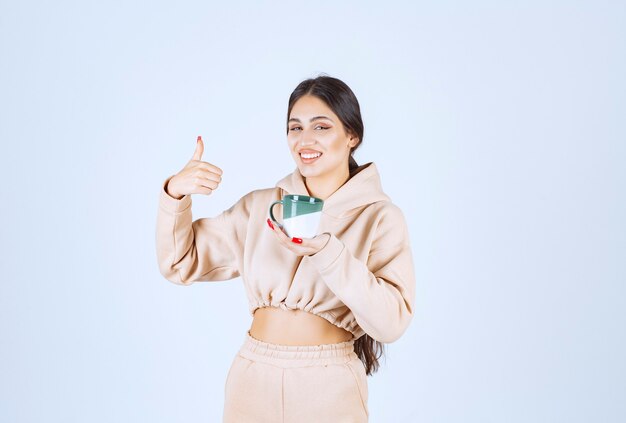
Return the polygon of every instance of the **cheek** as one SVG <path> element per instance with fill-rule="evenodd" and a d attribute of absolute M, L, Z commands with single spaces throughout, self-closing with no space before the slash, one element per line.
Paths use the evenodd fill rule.
<path fill-rule="evenodd" d="M 291 153 L 293 154 L 297 143 L 294 139 L 290 138 L 288 138 L 287 143 L 287 145 Z"/>
<path fill-rule="evenodd" d="M 343 154 L 346 149 L 346 147 L 347 141 L 343 139 L 339 139 L 335 138 L 332 143 L 332 147 L 331 145 L 332 151 L 336 154 Z"/>

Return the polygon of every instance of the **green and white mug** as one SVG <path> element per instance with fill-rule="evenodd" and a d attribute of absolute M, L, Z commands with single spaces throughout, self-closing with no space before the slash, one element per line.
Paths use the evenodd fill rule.
<path fill-rule="evenodd" d="M 324 200 L 319 198 L 295 194 L 283 195 L 283 200 L 274 201 L 269 208 L 269 212 L 271 221 L 284 228 L 288 236 L 302 238 L 311 238 L 317 236 L 321 217 Z M 282 204 L 283 214 L 283 225 L 279 224 L 274 217 L 273 208 L 278 203 Z"/>

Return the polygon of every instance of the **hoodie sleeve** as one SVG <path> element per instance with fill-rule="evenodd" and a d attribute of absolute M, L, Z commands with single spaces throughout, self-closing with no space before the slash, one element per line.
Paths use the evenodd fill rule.
<path fill-rule="evenodd" d="M 240 276 L 240 266 L 245 235 L 250 210 L 251 192 L 242 197 L 232 206 L 214 217 L 199 218 L 192 222 L 191 195 L 186 195 L 178 200 L 168 195 L 164 188 L 173 175 L 163 182 L 160 192 L 156 229 L 156 250 L 159 269 L 162 275 L 169 281 L 179 285 L 190 285 L 197 281 L 219 281 L 228 280 Z"/>
<path fill-rule="evenodd" d="M 327 244 L 315 254 L 307 256 L 311 263 L 316 267 L 327 286 L 353 313 L 358 324 L 371 338 L 384 343 L 390 343 L 398 340 L 407 328 L 412 318 L 415 298 L 415 276 L 408 229 L 403 213 L 397 206 L 390 203 L 374 230 L 376 231 L 366 263 L 356 258 L 339 238 L 332 234 Z"/>

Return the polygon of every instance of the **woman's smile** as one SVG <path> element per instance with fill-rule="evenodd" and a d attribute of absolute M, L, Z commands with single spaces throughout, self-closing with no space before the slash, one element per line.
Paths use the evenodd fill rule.
<path fill-rule="evenodd" d="M 310 164 L 316 162 L 318 158 L 322 156 L 321 152 L 310 153 L 312 152 L 302 152 L 298 155 L 300 155 L 301 161 L 305 164 Z"/>

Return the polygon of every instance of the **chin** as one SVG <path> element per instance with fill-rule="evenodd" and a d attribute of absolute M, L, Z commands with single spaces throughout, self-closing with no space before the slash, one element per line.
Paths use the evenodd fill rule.
<path fill-rule="evenodd" d="M 306 177 L 311 177 L 319 175 L 320 173 L 319 171 L 315 169 L 305 165 L 306 166 L 299 165 L 298 168 L 301 174 Z"/>

